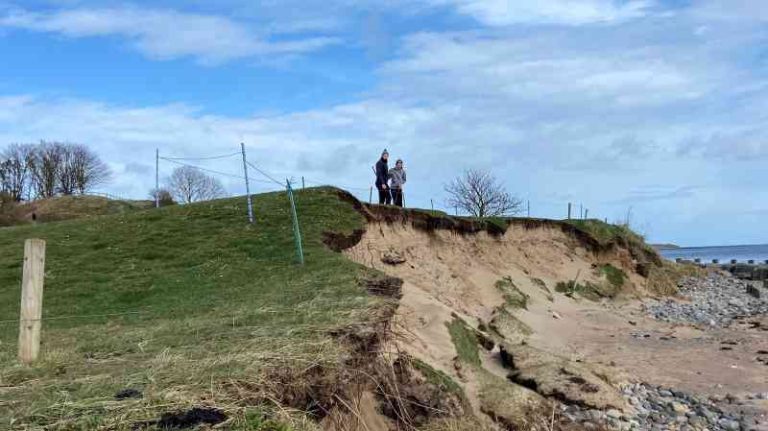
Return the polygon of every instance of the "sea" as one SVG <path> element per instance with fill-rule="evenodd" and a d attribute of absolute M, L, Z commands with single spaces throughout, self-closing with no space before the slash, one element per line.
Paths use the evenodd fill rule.
<path fill-rule="evenodd" d="M 661 250 L 660 254 L 667 259 L 674 260 L 678 258 L 693 260 L 698 258 L 703 263 L 711 263 L 713 259 L 717 259 L 722 263 L 728 263 L 734 259 L 741 263 L 745 263 L 749 260 L 754 260 L 758 263 L 765 263 L 768 259 L 768 243 L 761 245 L 722 246 L 706 247 L 688 247 L 676 249 L 665 250 Z"/>

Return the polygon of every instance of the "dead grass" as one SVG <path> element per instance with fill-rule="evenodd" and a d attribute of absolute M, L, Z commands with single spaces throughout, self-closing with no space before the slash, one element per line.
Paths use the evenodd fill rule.
<path fill-rule="evenodd" d="M 651 267 L 648 275 L 646 288 L 650 294 L 661 296 L 668 296 L 677 294 L 678 290 L 677 285 L 681 278 L 688 276 L 694 277 L 703 275 L 704 270 L 695 265 L 687 264 L 679 264 L 665 261 L 661 266 L 657 266 Z"/>

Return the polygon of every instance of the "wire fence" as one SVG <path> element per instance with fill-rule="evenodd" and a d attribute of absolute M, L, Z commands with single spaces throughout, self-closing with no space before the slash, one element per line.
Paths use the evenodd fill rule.
<path fill-rule="evenodd" d="M 295 260 L 288 256 L 277 256 L 271 259 L 249 259 L 251 263 L 265 262 L 269 264 L 269 268 L 274 268 L 279 265 L 292 266 L 305 263 L 302 241 L 300 215 L 297 211 L 293 189 L 298 188 L 300 180 L 300 188 L 330 185 L 349 191 L 362 200 L 373 204 L 378 192 L 373 185 L 364 186 L 324 182 L 304 175 L 288 175 L 283 181 L 268 169 L 247 159 L 245 148 L 241 151 L 223 154 L 188 157 L 176 157 L 156 155 L 156 190 L 159 190 L 160 162 L 167 163 L 175 166 L 193 168 L 212 175 L 243 182 L 247 191 L 251 185 L 262 184 L 277 190 L 285 190 L 287 195 L 285 216 L 290 217 L 290 222 L 286 219 L 286 225 L 290 225 L 293 232 L 296 253 Z M 307 315 L 313 312 L 342 314 L 355 312 L 355 310 L 340 310 L 333 307 L 320 307 L 319 311 L 302 308 L 302 303 L 292 307 L 275 307 L 265 303 L 261 308 L 257 305 L 246 313 L 235 313 L 222 319 L 232 319 L 231 329 L 217 333 L 204 332 L 206 338 L 228 335 L 237 335 L 243 332 L 253 332 L 264 328 L 258 321 L 258 316 L 271 314 L 278 315 L 300 315 L 307 321 Z M 38 319 L 0 319 L 0 328 L 19 326 L 33 322 L 92 321 L 87 323 L 101 324 L 105 320 L 132 318 L 151 321 L 173 317 L 149 307 L 140 309 L 126 310 L 114 310 L 102 313 L 74 314 L 43 316 Z M 285 331 L 305 331 L 329 334 L 332 326 L 327 327 L 314 322 L 302 324 L 290 324 Z M 573 204 L 568 204 L 568 218 L 588 218 L 589 210 L 582 205 L 577 213 Z M 230 160 L 239 164 L 242 156 L 242 171 L 234 169 L 228 170 L 221 167 L 223 162 Z M 89 194 L 119 200 L 128 200 L 121 196 L 109 193 L 93 192 Z M 314 277 L 311 284 L 316 288 L 333 280 Z M 531 216 L 531 203 L 527 200 L 525 210 L 527 216 Z M 442 209 L 434 207 L 436 199 L 429 198 L 432 209 Z M 266 337 L 272 337 L 278 334 L 272 333 L 262 334 Z M 256 174 L 255 178 L 248 175 L 251 171 Z M 455 214 L 459 215 L 459 211 L 454 209 Z M 243 324 L 249 321 L 255 324 Z M 307 289 L 314 288 L 308 284 Z"/>
<path fill-rule="evenodd" d="M 245 149 L 241 151 L 217 155 L 203 156 L 173 157 L 158 155 L 158 171 L 160 161 L 168 162 L 177 166 L 182 166 L 194 168 L 206 173 L 244 182 L 248 176 L 248 186 L 255 186 L 259 184 L 273 186 L 272 190 L 278 190 L 285 189 L 288 183 L 294 189 L 309 187 L 332 186 L 348 191 L 361 201 L 371 204 L 379 203 L 378 190 L 372 182 L 366 186 L 342 183 L 334 181 L 323 181 L 306 175 L 288 174 L 282 179 L 267 168 L 245 159 Z M 600 217 L 583 203 L 563 201 L 559 202 L 551 201 L 523 199 L 515 216 L 524 217 L 533 217 L 577 220 L 596 219 L 608 223 L 608 218 Z M 470 214 L 458 207 L 449 205 L 443 199 L 423 193 L 408 192 L 404 200 L 406 205 L 426 207 L 430 209 L 457 216 L 469 216 Z M 240 173 L 228 172 L 204 166 L 199 162 L 220 161 L 234 158 L 244 157 L 245 166 L 257 174 L 256 179 L 246 172 Z M 159 187 L 159 175 L 157 179 Z"/>

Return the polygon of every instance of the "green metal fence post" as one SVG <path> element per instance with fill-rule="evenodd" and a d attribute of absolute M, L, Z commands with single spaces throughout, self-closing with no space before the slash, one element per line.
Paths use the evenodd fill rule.
<path fill-rule="evenodd" d="M 291 207 L 292 219 L 295 243 L 297 258 L 299 264 L 302 265 L 304 264 L 304 258 L 302 242 L 299 224 L 298 219 L 293 192 L 290 182 L 287 178 L 286 181 L 287 192 L 289 199 Z"/>

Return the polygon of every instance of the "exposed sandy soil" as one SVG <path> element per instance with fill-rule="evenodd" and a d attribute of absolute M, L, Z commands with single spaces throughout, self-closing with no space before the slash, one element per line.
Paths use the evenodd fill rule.
<path fill-rule="evenodd" d="M 385 224 L 371 223 L 360 243 L 344 252 L 349 258 L 404 280 L 402 301 L 396 317 L 400 348 L 463 382 L 473 405 L 478 402 L 473 380 L 457 371 L 454 360 L 457 354 L 446 326 L 456 314 L 474 327 L 491 319 L 496 308 L 505 302 L 502 293 L 494 284 L 504 277 L 509 277 L 519 289 L 530 297 L 528 309 L 517 310 L 515 316 L 533 330 L 527 342 L 532 347 L 579 362 L 605 365 L 626 381 L 652 383 L 704 394 L 740 394 L 768 392 L 768 366 L 756 360 L 757 351 L 768 350 L 768 330 L 735 326 L 728 329 L 701 331 L 695 328 L 658 322 L 643 315 L 640 300 L 645 280 L 633 271 L 634 265 L 628 253 L 621 252 L 598 257 L 588 252 L 560 230 L 548 228 L 527 229 L 513 226 L 503 237 L 496 238 L 484 233 L 461 235 L 445 231 L 424 232 L 404 224 Z M 632 293 L 612 301 L 593 302 L 555 292 L 556 283 L 577 278 L 581 281 L 604 282 L 594 265 L 607 263 L 623 269 L 630 276 L 624 290 Z M 406 261 L 398 265 L 384 264 L 382 257 L 395 254 Z M 490 372 L 504 376 L 505 370 L 486 358 Z M 544 289 L 535 279 L 545 282 Z M 768 327 L 764 318 L 762 328 Z"/>

